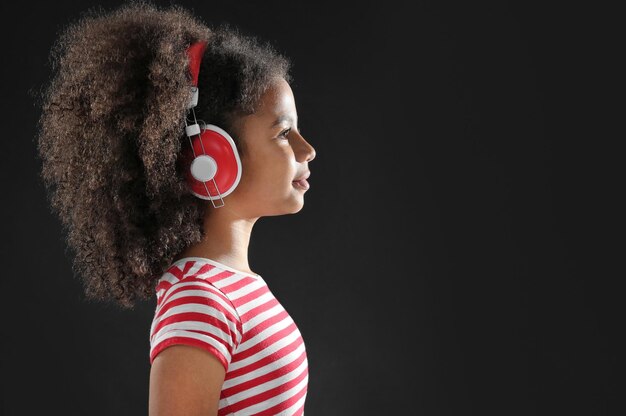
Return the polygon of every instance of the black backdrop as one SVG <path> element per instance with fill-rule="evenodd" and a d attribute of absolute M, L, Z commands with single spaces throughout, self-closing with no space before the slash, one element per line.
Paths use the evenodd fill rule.
<path fill-rule="evenodd" d="M 608 184 L 618 167 L 608 160 L 617 154 L 604 146 L 606 124 L 593 117 L 618 117 L 617 109 L 601 108 L 612 95 L 609 75 L 621 49 L 610 50 L 615 30 L 608 20 L 614 12 L 566 3 L 530 2 L 398 2 L 180 1 L 211 24 L 226 20 L 271 43 L 294 60 L 294 90 L 301 129 L 317 150 L 304 209 L 296 215 L 262 218 L 255 227 L 250 248 L 250 266 L 262 275 L 299 326 L 307 347 L 310 374 L 306 413 L 310 415 L 484 415 L 617 414 L 618 391 L 613 379 L 618 359 L 612 333 L 621 331 L 617 282 L 624 274 L 608 265 L 618 254 L 617 246 L 606 244 L 616 228 L 610 214 L 622 187 Z M 4 52 L 2 113 L 7 131 L 2 142 L 3 244 L 1 359 L 2 414 L 147 415 L 149 330 L 155 299 L 124 313 L 110 305 L 84 301 L 80 281 L 72 276 L 59 222 L 48 210 L 35 154 L 35 124 L 38 117 L 27 90 L 47 80 L 47 54 L 58 31 L 88 7 L 99 4 L 108 9 L 121 2 L 2 3 Z"/>

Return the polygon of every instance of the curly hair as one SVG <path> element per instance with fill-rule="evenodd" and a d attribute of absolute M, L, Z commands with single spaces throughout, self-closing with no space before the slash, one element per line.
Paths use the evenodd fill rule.
<path fill-rule="evenodd" d="M 131 1 L 114 10 L 89 9 L 76 21 L 66 26 L 52 47 L 49 58 L 53 75 L 37 96 L 41 111 L 37 134 L 37 151 L 42 163 L 41 175 L 52 211 L 58 215 L 66 233 L 66 245 L 74 251 L 72 271 L 82 279 L 87 300 L 112 301 L 122 308 L 132 308 L 137 298 L 147 300 L 154 294 L 157 280 L 178 253 L 204 238 L 203 219 L 208 205 L 190 193 L 185 185 L 181 149 L 189 141 L 184 133 L 186 105 L 192 94 L 186 47 L 197 41 L 208 41 L 201 65 L 198 82 L 200 94 L 196 115 L 205 122 L 219 125 L 231 134 L 241 154 L 245 152 L 245 145 L 239 138 L 239 117 L 256 112 L 263 93 L 280 77 L 290 83 L 290 61 L 267 42 L 263 43 L 227 23 L 210 28 L 199 18 L 177 4 L 163 10 L 146 1 Z"/>

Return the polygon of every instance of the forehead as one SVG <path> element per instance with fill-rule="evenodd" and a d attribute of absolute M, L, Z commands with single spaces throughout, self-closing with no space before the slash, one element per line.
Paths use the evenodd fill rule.
<path fill-rule="evenodd" d="M 286 122 L 290 118 L 295 120 L 297 116 L 294 96 L 290 86 L 284 79 L 281 79 L 274 84 L 261 96 L 260 105 L 257 112 L 260 117 L 276 119 L 280 117 L 285 119 Z"/>

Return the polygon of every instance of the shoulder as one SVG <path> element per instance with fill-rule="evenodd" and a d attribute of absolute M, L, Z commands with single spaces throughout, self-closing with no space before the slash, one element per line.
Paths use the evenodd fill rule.
<path fill-rule="evenodd" d="M 180 344 L 195 346 L 213 353 L 222 363 L 226 370 L 234 350 L 241 340 L 242 336 L 242 324 L 238 314 L 232 303 L 225 294 L 211 283 L 195 277 L 190 277 L 175 282 L 161 289 L 150 332 L 150 339 L 151 349 L 150 358 L 151 364 L 157 356 L 171 345 Z"/>

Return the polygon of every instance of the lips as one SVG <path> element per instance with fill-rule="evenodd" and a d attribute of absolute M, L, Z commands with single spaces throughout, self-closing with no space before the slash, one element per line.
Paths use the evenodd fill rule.
<path fill-rule="evenodd" d="M 305 190 L 309 189 L 310 186 L 306 179 L 308 179 L 310 175 L 310 171 L 306 171 L 303 175 L 299 176 L 296 180 L 292 181 L 292 182 L 295 186 Z"/>
<path fill-rule="evenodd" d="M 304 179 L 297 181 L 293 181 L 292 183 L 297 187 L 305 190 L 309 189 L 310 186 L 308 182 Z"/>
<path fill-rule="evenodd" d="M 305 173 L 295 179 L 293 182 L 296 182 L 308 179 L 310 175 L 310 171 L 306 171 Z"/>

